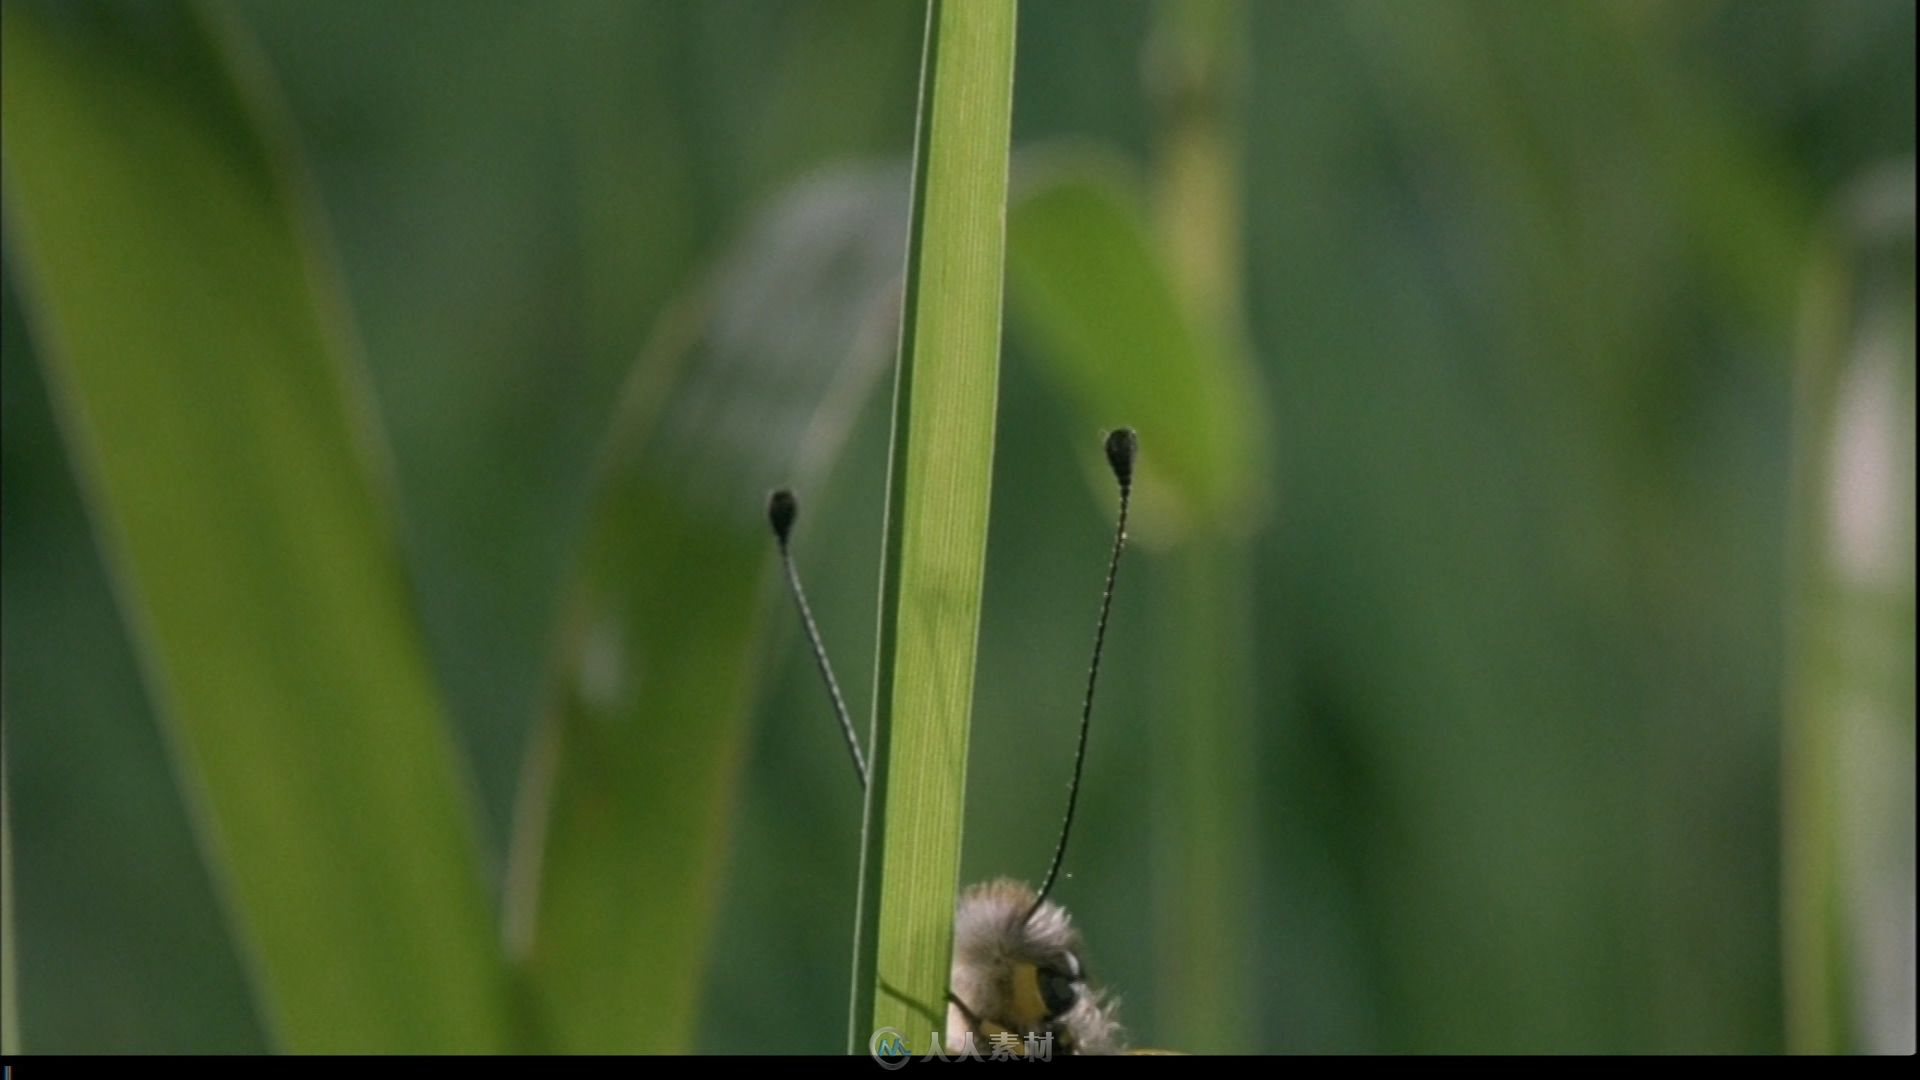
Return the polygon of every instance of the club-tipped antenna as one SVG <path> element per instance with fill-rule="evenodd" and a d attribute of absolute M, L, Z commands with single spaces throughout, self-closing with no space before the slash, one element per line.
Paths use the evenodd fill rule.
<path fill-rule="evenodd" d="M 1086 753 L 1095 688 L 1118 569 L 1127 538 L 1127 523 L 1134 463 L 1138 450 L 1138 438 L 1132 428 L 1121 427 L 1109 434 L 1105 442 L 1105 453 L 1119 486 L 1119 510 L 1114 542 L 1101 603 L 1082 714 L 1077 748 L 1066 810 L 1057 845 L 1048 872 L 1032 906 L 1022 920 L 1023 924 L 1040 910 L 1055 883 L 1063 861 L 1075 812 Z"/>
<path fill-rule="evenodd" d="M 789 546 L 791 531 L 798 513 L 797 500 L 791 491 L 782 489 L 772 492 L 768 502 L 768 518 L 776 538 L 790 592 L 798 610 L 819 671 L 830 695 L 831 703 L 845 739 L 863 792 L 868 785 L 868 767 L 860 748 L 847 706 L 828 659 L 822 639 L 806 599 Z"/>

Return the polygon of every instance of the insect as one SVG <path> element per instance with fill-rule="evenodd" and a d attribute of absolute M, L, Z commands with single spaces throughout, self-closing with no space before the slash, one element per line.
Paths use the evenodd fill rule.
<path fill-rule="evenodd" d="M 1115 1016 L 1115 1002 L 1089 982 L 1082 941 L 1066 909 L 1048 899 L 1063 862 L 1077 802 L 1103 645 L 1120 561 L 1126 545 L 1128 512 L 1138 440 L 1134 430 L 1122 427 L 1107 435 L 1103 450 L 1119 487 L 1118 519 L 1100 607 L 1065 815 L 1049 869 L 1038 891 L 1015 879 L 1003 878 L 966 888 L 956 903 L 947 1029 L 949 1044 L 958 1045 L 965 1036 L 1051 1036 L 1053 1047 L 1072 1054 L 1116 1053 L 1125 1049 L 1125 1035 Z M 799 510 L 792 492 L 780 489 L 771 495 L 767 509 L 789 587 L 863 790 L 868 782 L 868 766 L 804 593 L 790 549 L 791 532 Z"/>

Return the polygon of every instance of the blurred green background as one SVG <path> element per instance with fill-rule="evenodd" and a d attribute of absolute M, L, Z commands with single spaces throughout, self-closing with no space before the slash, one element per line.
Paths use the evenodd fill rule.
<path fill-rule="evenodd" d="M 1145 208 L 1166 175 L 1170 130 L 1214 114 L 1238 177 L 1219 317 L 1251 363 L 1250 497 L 1223 558 L 1233 717 L 1178 716 L 1193 671 L 1190 535 L 1147 525 L 1122 575 L 1069 875 L 1060 890 L 1138 1041 L 1189 1050 L 1771 1050 L 1784 1048 L 1782 786 L 1797 369 L 1818 284 L 1852 249 L 1831 239 L 1862 176 L 1905 167 L 1905 256 L 1893 259 L 1895 427 L 1904 424 L 1904 564 L 1881 635 L 1908 658 L 1879 692 L 1905 773 L 1906 840 L 1886 937 L 1906 1026 L 1839 1037 L 1840 1046 L 1912 1044 L 1912 193 L 1915 11 L 1907 1 L 1253 4 L 1226 12 L 1234 56 L 1214 98 L 1166 100 L 1153 75 L 1179 16 L 1145 2 L 1053 0 L 1021 8 L 1014 117 L 1015 190 L 1064 156 L 1092 161 Z M 481 873 L 500 902 L 524 761 L 548 700 L 557 626 L 596 502 L 595 465 L 618 425 L 620 391 L 689 317 L 723 354 L 735 309 L 761 312 L 753 341 L 806 340 L 809 298 L 862 288 L 859 260 L 769 263 L 776 299 L 748 301 L 761 225 L 799 192 L 851 192 L 829 227 L 899 250 L 925 9 L 894 0 L 704 3 L 246 0 L 225 10 L 284 102 L 390 454 L 407 581 L 477 808 Z M 106 573 L 50 396 L 10 231 L 4 317 L 4 716 L 19 1020 L 29 1050 L 262 1049 L 272 1046 Z M 676 605 L 736 598 L 745 727 L 721 748 L 716 897 L 689 1046 L 715 1052 L 842 1049 L 861 804 L 802 639 L 772 581 L 770 543 L 743 584 L 731 552 L 678 551 Z M 962 878 L 1041 875 L 1055 838 L 1112 509 L 1088 468 L 1101 428 L 1134 418 L 1092 415 L 1010 296 Z M 806 446 L 749 408 L 673 396 L 698 422 L 656 417 L 671 445 L 762 434 L 773 462 L 717 496 L 754 513 L 787 459 L 809 484 L 797 551 L 855 715 L 867 713 L 888 441 L 884 330 L 851 356 L 812 356 L 845 408 Z M 1169 747 L 1224 732 L 1250 802 L 1233 816 L 1232 876 L 1182 883 Z"/>

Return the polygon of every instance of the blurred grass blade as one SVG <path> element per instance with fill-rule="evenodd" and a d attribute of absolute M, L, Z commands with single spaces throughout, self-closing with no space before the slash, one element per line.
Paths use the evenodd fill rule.
<path fill-rule="evenodd" d="M 1265 458 L 1266 419 L 1247 352 L 1239 343 L 1237 249 L 1221 239 L 1238 219 L 1237 186 L 1225 173 L 1222 132 L 1179 127 L 1162 135 L 1168 155 L 1160 185 L 1165 246 L 1155 236 L 1118 163 L 1096 157 L 1042 159 L 1015 202 L 1009 225 L 1010 293 L 1020 331 L 1088 429 L 1125 421 L 1141 432 L 1140 537 L 1177 546 L 1164 567 L 1148 573 L 1159 598 L 1154 667 L 1156 794 L 1153 810 L 1154 911 L 1159 1039 L 1196 1050 L 1223 1052 L 1250 1045 L 1245 1003 L 1251 994 L 1252 884 L 1244 852 L 1257 849 L 1255 778 L 1251 767 L 1253 611 L 1246 586 L 1253 561 L 1248 541 L 1261 519 L 1264 493 L 1253 484 Z M 1174 120 L 1191 126 L 1209 94 L 1178 85 Z M 1183 49 L 1168 47 L 1169 80 L 1190 76 Z M 1160 9 L 1177 20 L 1218 10 L 1184 3 Z M 1101 463 L 1089 462 L 1089 475 L 1103 494 L 1109 482 Z"/>
<path fill-rule="evenodd" d="M 1256 961 L 1260 944 L 1256 871 L 1245 853 L 1262 849 L 1256 765 L 1254 609 L 1248 585 L 1253 579 L 1254 492 L 1243 488 L 1264 462 L 1264 416 L 1243 339 L 1244 217 L 1240 167 L 1243 118 L 1238 94 L 1246 60 L 1247 12 L 1240 0 L 1194 0 L 1157 6 L 1148 85 L 1156 92 L 1155 218 L 1171 281 L 1192 324 L 1220 347 L 1198 357 L 1215 406 L 1240 410 L 1209 418 L 1209 427 L 1239 434 L 1245 445 L 1225 448 L 1242 467 L 1223 492 L 1228 504 L 1177 553 L 1175 573 L 1161 580 L 1167 617 L 1158 621 L 1165 663 L 1156 676 L 1155 761 L 1163 794 L 1153 805 L 1155 991 L 1167 1037 L 1213 1052 L 1242 1052 L 1256 1045 Z"/>
<path fill-rule="evenodd" d="M 773 549 L 764 514 L 766 492 L 777 486 L 807 487 L 837 452 L 885 364 L 895 333 L 905 213 L 904 169 L 880 168 L 826 172 L 778 200 L 750 226 L 705 287 L 669 318 L 633 372 L 604 459 L 587 538 L 562 612 L 551 696 L 523 777 L 508 887 L 508 941 L 536 993 L 547 1048 L 563 1051 L 685 1051 L 692 1043 L 735 786 L 743 722 L 756 684 Z"/>
<path fill-rule="evenodd" d="M 1015 24 L 1013 0 L 931 1 L 924 56 L 906 289 L 896 383 L 870 758 L 874 766 L 866 807 L 849 1051 L 863 1052 L 874 1029 L 892 1026 L 916 1043 L 930 1026 L 943 1027 L 960 850 L 967 745 L 986 546 L 1000 341 Z"/>
<path fill-rule="evenodd" d="M 196 10 L 169 5 L 69 6 L 8 1 L 4 32 L 5 192 L 8 235 L 59 417 L 153 698 L 163 716 L 215 880 L 223 885 L 268 1027 L 286 1050 L 484 1050 L 500 1046 L 506 996 L 493 919 L 477 864 L 472 806 L 414 622 L 373 430 L 337 320 L 339 301 L 318 258 L 273 114 L 239 43 Z"/>
<path fill-rule="evenodd" d="M 20 1051 L 19 1010 L 17 992 L 17 954 L 15 946 L 12 877 L 12 844 L 7 793 L 5 750 L 0 746 L 0 1053 L 16 1053 Z M 0 744 L 4 744 L 4 723 L 0 721 Z"/>
<path fill-rule="evenodd" d="M 1836 215 L 1809 281 L 1802 348 L 1796 373 L 1793 501 L 1789 523 L 1788 653 L 1782 762 L 1783 977 L 1789 1051 L 1914 1053 L 1914 678 L 1915 246 L 1914 173 L 1911 159 L 1856 184 Z"/>
<path fill-rule="evenodd" d="M 1031 338 L 1047 371 L 1093 425 L 1129 424 L 1138 430 L 1145 452 L 1139 465 L 1139 532 L 1149 540 L 1244 520 L 1255 500 L 1254 480 L 1263 435 L 1249 362 L 1223 331 L 1190 314 L 1118 165 L 1101 158 L 1039 160 L 1019 190 L 1009 218 L 1009 293 L 1020 331 Z M 1089 467 L 1104 492 L 1105 467 L 1090 450 Z"/>

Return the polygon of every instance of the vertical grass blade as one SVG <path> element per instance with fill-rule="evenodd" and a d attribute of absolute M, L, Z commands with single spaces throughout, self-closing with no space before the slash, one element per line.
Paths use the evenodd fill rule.
<path fill-rule="evenodd" d="M 472 805 L 415 624 L 373 431 L 338 320 L 340 303 L 315 249 L 283 143 L 237 41 L 193 7 L 139 4 L 77 6 L 9 1 L 4 8 L 4 149 L 7 240 L 64 434 L 215 879 L 224 892 L 267 1026 L 286 1050 L 485 1050 L 500 1047 L 507 1001 L 492 912 L 478 867 Z"/>
<path fill-rule="evenodd" d="M 1175 659 L 1158 696 L 1168 704 L 1156 727 L 1157 758 L 1172 794 L 1155 814 L 1156 962 L 1162 1011 L 1173 1037 L 1212 1052 L 1245 1051 L 1257 1037 L 1253 1001 L 1258 940 L 1253 897 L 1256 880 L 1248 853 L 1261 850 L 1256 771 L 1248 748 L 1255 743 L 1254 610 L 1251 603 L 1253 500 L 1241 487 L 1238 511 L 1229 510 L 1213 532 L 1196 535 L 1178 554 L 1164 652 Z M 1159 7 L 1155 56 L 1161 61 L 1156 196 L 1159 231 L 1175 285 L 1201 334 L 1227 344 L 1212 356 L 1216 381 L 1235 385 L 1249 445 L 1258 430 L 1253 376 L 1242 348 L 1244 279 L 1238 101 L 1247 19 L 1239 0 L 1192 0 Z"/>
<path fill-rule="evenodd" d="M 1088 427 L 1122 416 L 1141 431 L 1140 538 L 1172 549 L 1156 559 L 1149 579 L 1163 594 L 1156 609 L 1154 762 L 1156 771 L 1152 851 L 1158 1040 L 1209 1053 L 1244 1046 L 1248 994 L 1221 990 L 1251 984 L 1251 884 L 1244 853 L 1257 848 L 1254 778 L 1247 749 L 1252 741 L 1251 606 L 1246 587 L 1252 559 L 1247 536 L 1259 502 L 1250 482 L 1265 429 L 1245 357 L 1224 345 L 1229 339 L 1180 298 L 1175 271 L 1120 185 L 1083 165 L 1038 182 L 1015 204 L 1010 225 L 1010 291 L 1024 335 Z"/>
<path fill-rule="evenodd" d="M 1010 217 L 1010 284 L 1019 327 L 1085 421 L 1096 425 L 1123 416 L 1151 450 L 1142 461 L 1137 532 L 1144 542 L 1172 548 L 1149 576 L 1161 595 L 1155 653 L 1153 872 L 1156 1036 L 1167 1043 L 1213 1053 L 1249 1046 L 1257 929 L 1252 897 L 1257 881 L 1245 853 L 1261 849 L 1252 746 L 1255 736 L 1251 543 L 1265 500 L 1255 481 L 1265 455 L 1267 423 L 1242 324 L 1241 209 L 1234 93 L 1245 12 L 1238 4 L 1194 1 L 1159 6 L 1149 75 L 1161 99 L 1151 219 L 1112 163 L 1063 157 L 1024 187 Z"/>
<path fill-rule="evenodd" d="M 896 385 L 871 747 L 873 774 L 867 804 L 849 1049 L 862 1052 L 877 1028 L 896 1028 L 914 1043 L 944 1020 L 960 849 L 968 733 L 985 557 L 1000 343 L 1015 24 L 1014 0 L 931 0 L 923 67 L 903 324 Z"/>
<path fill-rule="evenodd" d="M 12 873 L 12 846 L 6 785 L 6 766 L 4 750 L 0 748 L 0 1053 L 16 1053 L 20 1051 L 19 1012 L 17 992 L 17 955 L 14 936 Z M 4 726 L 0 723 L 0 742 L 4 742 Z"/>
<path fill-rule="evenodd" d="M 1789 524 L 1788 642 L 1782 743 L 1782 953 L 1787 1048 L 1800 1053 L 1914 1052 L 1914 818 L 1915 456 L 1914 175 L 1911 159 L 1857 183 L 1834 217 L 1811 276 L 1795 384 L 1793 499 Z"/>

